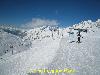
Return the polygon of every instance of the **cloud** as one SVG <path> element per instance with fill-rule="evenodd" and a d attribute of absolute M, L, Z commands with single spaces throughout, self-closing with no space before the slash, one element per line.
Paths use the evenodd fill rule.
<path fill-rule="evenodd" d="M 29 22 L 21 26 L 31 28 L 44 26 L 58 26 L 60 24 L 56 21 L 58 20 L 53 20 L 45 19 L 37 18 L 33 18 L 32 21 Z"/>

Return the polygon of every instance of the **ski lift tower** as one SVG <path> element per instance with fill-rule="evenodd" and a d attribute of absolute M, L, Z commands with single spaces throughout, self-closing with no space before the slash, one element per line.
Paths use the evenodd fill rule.
<path fill-rule="evenodd" d="M 79 28 L 77 29 L 73 29 L 75 30 L 79 31 L 78 32 L 77 36 L 78 38 L 77 42 L 80 43 L 82 42 L 80 40 L 81 36 L 81 32 L 86 32 L 87 34 L 87 29 L 83 29 Z"/>
<path fill-rule="evenodd" d="M 69 33 L 69 39 L 70 37 L 69 41 L 70 43 L 75 42 L 74 39 L 74 32 L 72 30 L 75 28 L 71 27 L 68 29 L 71 30 L 67 33 Z"/>

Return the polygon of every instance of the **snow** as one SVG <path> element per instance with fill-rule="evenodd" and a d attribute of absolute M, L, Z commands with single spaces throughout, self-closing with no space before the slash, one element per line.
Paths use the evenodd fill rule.
<path fill-rule="evenodd" d="M 41 66 L 34 66 L 34 64 L 39 64 L 37 65 L 43 64 L 45 65 L 51 62 L 51 61 L 55 55 L 56 52 L 59 46 L 60 39 L 53 40 L 52 38 L 46 38 L 48 39 L 43 39 L 41 42 L 40 40 L 34 41 L 33 40 L 32 45 L 30 49 L 26 51 L 19 53 L 15 55 L 9 56 L 9 57 L 5 55 L 0 58 L 4 58 L 1 60 L 0 61 L 0 67 L 4 67 L 2 68 L 0 68 L 1 72 L 0 71 L 0 75 L 13 75 L 11 74 L 15 75 L 19 74 L 20 75 L 24 75 L 28 74 L 26 72 L 33 68 L 34 69 L 41 68 Z M 7 64 L 7 66 L 4 65 Z"/>
<path fill-rule="evenodd" d="M 82 39 L 82 43 L 78 44 L 79 43 L 68 43 L 66 38 L 62 38 L 60 45 L 60 47 L 55 58 L 52 62 L 52 63 L 48 65 L 49 67 L 47 68 L 51 69 L 55 69 L 60 68 L 60 69 L 67 68 L 75 69 L 77 72 L 74 74 L 72 75 L 99 75 L 100 73 L 100 65 L 99 67 L 100 61 L 100 54 L 99 56 L 100 50 L 100 34 L 99 36 L 100 29 L 96 29 L 95 32 L 88 33 L 85 35 L 83 41 Z"/>
<path fill-rule="evenodd" d="M 100 65 L 99 67 L 100 61 L 100 54 L 99 56 L 100 50 L 100 28 L 98 27 L 100 23 L 99 18 L 98 21 L 94 22 L 93 22 L 90 20 L 86 21 L 82 21 L 81 23 L 73 25 L 73 27 L 63 28 L 49 27 L 43 27 L 25 30 L 24 29 L 21 33 L 25 32 L 27 35 L 22 38 L 19 37 L 19 36 L 9 33 L 6 32 L 1 29 L 0 35 L 2 35 L 0 41 L 0 54 L 1 52 L 0 61 L 0 75 L 31 75 L 27 73 L 31 70 L 38 69 L 44 69 L 42 68 L 51 69 L 59 69 L 70 68 L 75 70 L 76 72 L 69 75 L 100 75 Z M 81 38 L 81 43 L 77 43 L 77 30 L 73 30 L 78 28 L 85 29 L 89 30 L 88 31 L 87 33 L 83 32 L 81 32 L 81 34 L 83 38 Z M 9 45 L 13 45 L 14 46 L 13 51 L 14 49 L 14 54 L 12 54 L 12 49 L 9 48 Z M 72 32 L 75 34 L 71 35 L 70 36 L 70 32 Z M 8 49 L 8 52 L 5 54 L 6 49 Z M 71 41 L 75 41 L 71 43 L 70 43 Z M 67 75 L 63 73 L 62 75 Z M 37 74 L 32 74 L 32 75 L 36 75 Z M 47 75 L 52 75 L 50 74 L 46 74 Z M 46 75 L 44 74 L 42 74 L 42 75 Z M 5 45 L 6 44 L 8 45 Z"/>

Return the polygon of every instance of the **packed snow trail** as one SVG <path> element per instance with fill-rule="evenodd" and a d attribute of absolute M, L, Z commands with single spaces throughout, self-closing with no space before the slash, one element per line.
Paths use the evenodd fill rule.
<path fill-rule="evenodd" d="M 94 31 L 93 33 L 93 31 L 89 31 L 86 35 L 86 33 L 82 33 L 84 34 L 84 38 L 82 38 L 81 43 L 75 43 L 77 42 L 69 43 L 67 39 L 68 37 L 61 38 L 63 39 L 61 40 L 59 50 L 58 49 L 57 54 L 52 63 L 48 65 L 48 69 L 61 69 L 68 68 L 75 69 L 76 71 L 75 73 L 69 74 L 61 74 L 64 75 L 100 75 L 100 29 L 96 28 Z"/>
<path fill-rule="evenodd" d="M 13 55 L 9 57 L 4 57 L 3 59 L 5 60 L 1 60 L 0 63 L 0 75 L 27 75 L 28 71 L 36 69 L 43 68 L 52 61 L 53 57 L 55 57 L 56 50 L 59 48 L 59 44 L 60 40 L 59 39 L 55 40 L 54 40 L 50 38 L 45 39 L 47 40 L 43 40 L 40 42 L 39 40 L 39 44 L 37 40 L 37 42 L 33 42 L 37 44 L 37 46 L 33 47 L 29 50 Z M 42 64 L 44 65 L 41 65 Z"/>

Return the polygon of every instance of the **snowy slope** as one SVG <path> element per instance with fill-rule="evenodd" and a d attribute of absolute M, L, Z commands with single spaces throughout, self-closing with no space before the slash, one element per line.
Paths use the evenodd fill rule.
<path fill-rule="evenodd" d="M 20 41 L 24 43 L 25 42 L 26 43 L 26 42 L 30 42 L 31 43 L 30 48 L 28 48 L 28 50 L 26 50 L 24 52 L 18 52 L 12 55 L 11 52 L 8 52 L 0 57 L 1 59 L 0 59 L 0 75 L 17 75 L 18 74 L 18 75 L 26 75 L 27 74 L 27 71 L 30 71 L 30 69 L 32 69 L 32 68 L 35 69 L 36 68 L 37 69 L 37 68 L 41 68 L 41 66 L 37 66 L 36 64 L 41 65 L 42 63 L 45 66 L 47 63 L 50 63 L 54 56 L 55 56 L 56 50 L 59 48 L 59 42 L 60 42 L 60 39 L 56 37 L 57 35 L 56 32 L 54 33 L 47 29 L 46 30 L 42 30 L 42 33 L 40 34 L 41 30 L 40 30 L 41 28 L 37 28 L 37 29 L 31 29 L 27 31 L 27 36 L 23 37 L 23 39 L 20 39 Z M 16 46 L 16 44 L 14 43 L 18 41 L 19 42 L 19 40 L 15 40 L 15 42 L 13 42 L 10 40 L 12 44 L 13 43 L 14 48 L 13 47 L 14 51 L 16 50 L 14 48 L 18 49 L 19 51 L 22 51 L 22 49 L 24 49 L 23 47 L 22 49 L 18 49 L 18 47 Z M 4 35 L 5 37 L 9 35 L 9 37 L 10 37 L 10 35 L 12 35 L 12 34 L 9 34 L 8 33 Z M 16 37 L 18 37 L 13 35 L 13 37 L 11 39 L 15 38 Z M 55 34 L 55 36 L 51 37 L 53 33 L 53 35 Z M 1 48 L 4 49 L 3 46 Z M 6 42 L 3 43 L 4 45 Z M 9 44 L 9 42 L 6 43 Z M 4 37 L 3 39 L 5 39 Z M 27 48 L 26 46 L 25 48 Z M 34 66 L 35 64 L 36 66 Z M 16 43 L 19 44 L 19 43 Z M 38 33 L 38 35 L 37 34 Z M 36 38 L 34 39 L 34 38 Z M 5 32 L 4 32 L 5 33 Z M 49 36 L 49 37 L 48 36 Z M 38 38 L 37 38 L 38 37 Z M 10 39 L 10 38 L 9 38 Z M 9 47 L 9 46 L 8 46 Z M 21 48 L 21 47 L 20 47 Z"/>
<path fill-rule="evenodd" d="M 82 41 L 83 42 L 79 44 L 74 42 L 75 43 L 69 43 L 66 38 L 68 37 L 62 38 L 62 39 L 60 43 L 60 47 L 58 51 L 57 52 L 56 56 L 52 62 L 52 63 L 48 65 L 49 67 L 47 68 L 52 69 L 60 69 L 58 68 L 62 69 L 67 68 L 75 69 L 77 72 L 71 75 L 100 75 L 100 53 L 99 55 L 100 51 L 100 29 L 96 28 L 98 29 L 93 30 L 96 32 L 92 32 L 92 31 L 87 33 L 84 37 Z"/>
<path fill-rule="evenodd" d="M 46 65 L 46 64 L 51 62 L 51 61 L 55 55 L 54 55 L 56 51 L 58 48 L 59 44 L 59 40 L 52 41 L 54 40 L 51 39 L 46 39 L 48 40 L 39 42 L 40 45 L 38 45 L 35 47 L 31 48 L 31 49 L 26 51 L 22 53 L 16 54 L 18 55 L 13 55 L 13 56 L 6 58 L 2 58 L 6 61 L 2 61 L 2 63 L 0 65 L 1 68 L 0 69 L 1 70 L 0 75 L 26 75 L 26 72 L 30 70 L 31 69 L 35 69 L 35 68 L 37 69 L 42 67 L 40 66 L 35 66 L 36 64 L 40 65 L 42 64 Z M 38 42 L 34 42 L 36 43 L 38 44 Z M 46 43 L 49 42 L 48 44 Z"/>
<path fill-rule="evenodd" d="M 19 31 L 21 30 L 12 29 L 10 28 L 0 27 L 0 56 L 7 54 L 5 53 L 10 53 L 12 55 L 11 53 L 13 49 L 14 50 L 13 53 L 15 54 L 22 51 L 27 50 L 29 48 L 28 45 L 29 43 L 25 41 L 23 41 L 21 36 L 23 36 L 24 32 L 23 30 Z"/>
<path fill-rule="evenodd" d="M 100 24 L 100 20 L 93 22 L 91 20 L 85 21 L 84 21 L 78 24 L 76 24 L 71 27 L 66 28 L 50 27 L 41 27 L 33 29 L 30 29 L 22 31 L 23 34 L 23 32 L 27 34 L 22 38 L 17 35 L 10 33 L 12 32 L 8 33 L 7 31 L 1 30 L 0 35 L 3 35 L 1 40 L 0 41 L 3 45 L 0 44 L 1 45 L 0 47 L 1 55 L 3 56 L 0 56 L 0 75 L 28 75 L 27 72 L 33 69 L 41 69 L 45 68 L 50 69 L 61 69 L 68 68 L 75 69 L 77 73 L 69 74 L 68 75 L 100 75 L 100 70 L 99 66 L 100 62 L 100 54 L 99 56 L 100 50 L 100 27 L 99 29 Z M 85 29 L 89 30 L 87 32 L 81 32 L 81 34 L 83 38 L 81 38 L 81 43 L 77 43 L 77 30 L 73 30 L 76 29 L 78 28 Z M 13 55 L 12 53 L 12 49 L 8 48 L 11 41 L 12 44 L 10 44 L 14 46 L 13 51 L 15 51 Z M 5 49 L 11 50 L 6 53 L 4 53 Z M 28 74 L 31 75 L 37 75 L 35 74 Z M 18 46 L 22 44 L 24 46 Z M 59 74 L 61 75 L 65 75 L 67 74 Z M 70 33 L 75 33 L 71 35 Z M 70 43 L 71 41 L 75 41 L 71 43 Z M 7 47 L 6 45 L 4 44 L 7 44 Z M 8 41 L 6 40 L 9 39 Z M 41 74 L 44 75 L 46 74 Z M 6 48 L 4 47 L 6 46 Z M 47 73 L 46 75 L 48 75 Z"/>

